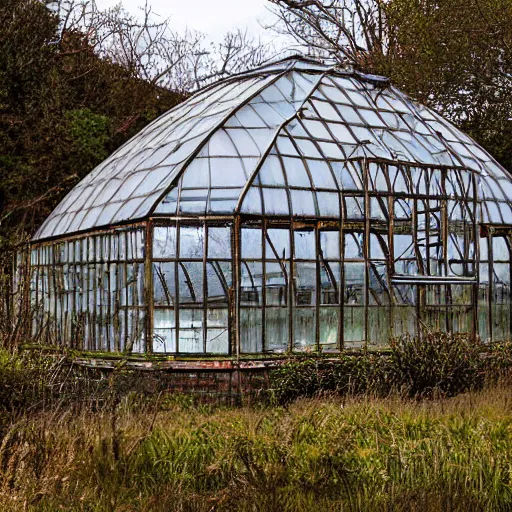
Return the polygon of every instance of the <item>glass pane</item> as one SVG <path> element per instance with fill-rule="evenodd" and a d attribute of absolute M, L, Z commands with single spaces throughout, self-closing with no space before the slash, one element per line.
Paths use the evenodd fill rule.
<path fill-rule="evenodd" d="M 209 309 L 207 313 L 207 329 L 206 352 L 209 353 L 225 354 L 229 353 L 229 340 L 228 317 L 228 309 L 216 309 Z"/>
<path fill-rule="evenodd" d="M 241 349 L 241 353 L 258 353 L 262 351 L 262 313 L 261 309 L 251 308 L 241 308 L 240 313 L 240 327 Z"/>
<path fill-rule="evenodd" d="M 174 309 L 155 309 L 154 314 L 153 345 L 153 351 L 157 353 L 171 353 L 176 351 L 176 334 L 174 313 Z"/>
<path fill-rule="evenodd" d="M 350 347 L 357 346 L 361 346 L 365 339 L 364 318 L 364 307 L 355 307 L 345 306 L 344 309 L 343 330 L 344 342 Z"/>
<path fill-rule="evenodd" d="M 299 306 L 312 305 L 316 304 L 316 263 L 310 262 L 312 263 L 295 263 L 295 304 Z"/>
<path fill-rule="evenodd" d="M 320 231 L 320 247 L 321 253 L 324 259 L 340 259 L 340 248 L 339 231 Z"/>
<path fill-rule="evenodd" d="M 363 259 L 364 256 L 363 251 L 363 232 L 357 232 L 353 233 L 349 232 L 344 234 L 344 259 Z"/>
<path fill-rule="evenodd" d="M 231 227 L 208 227 L 208 258 L 212 258 L 231 259 Z"/>
<path fill-rule="evenodd" d="M 242 305 L 252 305 L 261 304 L 261 298 L 263 279 L 262 263 L 245 262 L 241 261 L 241 281 L 240 296 Z"/>
<path fill-rule="evenodd" d="M 368 312 L 368 343 L 373 346 L 387 346 L 389 343 L 389 306 L 378 306 L 374 307 L 369 307 Z"/>
<path fill-rule="evenodd" d="M 290 258 L 290 232 L 288 229 L 274 228 L 267 229 L 266 258 L 267 259 L 279 259 L 283 260 Z"/>
<path fill-rule="evenodd" d="M 285 189 L 276 189 L 262 188 L 264 201 L 264 206 L 266 214 L 272 214 L 276 215 L 278 214 L 289 215 L 288 200 L 287 194 Z"/>
<path fill-rule="evenodd" d="M 292 214 L 302 216 L 315 216 L 316 214 L 314 197 L 312 191 L 306 190 L 296 190 L 292 189 L 290 192 L 292 200 Z"/>
<path fill-rule="evenodd" d="M 180 226 L 180 258 L 202 259 L 204 252 L 204 230 L 202 226 Z"/>
<path fill-rule="evenodd" d="M 180 303 L 203 303 L 203 266 L 202 262 L 183 262 L 178 264 L 179 288 L 179 299 Z"/>
<path fill-rule="evenodd" d="M 265 327 L 266 345 L 266 350 L 281 352 L 285 352 L 288 346 L 289 332 L 289 312 L 288 308 L 268 308 L 266 311 Z"/>
<path fill-rule="evenodd" d="M 175 266 L 174 262 L 167 263 L 167 262 L 153 263 L 153 285 L 154 305 L 167 305 L 172 306 L 175 302 L 176 297 L 175 280 Z"/>
<path fill-rule="evenodd" d="M 241 233 L 242 254 L 242 258 L 247 259 L 261 259 L 262 255 L 262 232 L 261 228 L 250 229 L 248 228 L 242 228 Z"/>
<path fill-rule="evenodd" d="M 284 265 L 284 269 L 279 263 L 266 263 L 266 301 L 267 305 L 287 305 L 287 297 L 288 267 Z"/>
<path fill-rule="evenodd" d="M 332 349 L 336 349 L 338 345 L 339 333 L 339 318 L 340 312 L 338 308 L 328 307 L 322 307 L 320 310 L 320 344 L 324 346 L 324 349 L 330 348 Z"/>
<path fill-rule="evenodd" d="M 203 353 L 203 329 L 202 325 L 203 315 L 203 311 L 199 309 L 180 309 L 179 314 L 180 323 L 179 330 L 179 353 Z"/>
<path fill-rule="evenodd" d="M 208 303 L 228 303 L 229 289 L 232 285 L 231 268 L 231 262 L 207 262 L 206 270 L 207 286 L 207 291 L 208 295 L 207 299 Z"/>
<path fill-rule="evenodd" d="M 314 308 L 295 308 L 293 313 L 294 317 L 294 348 L 310 347 L 314 347 L 316 343 L 315 340 L 315 330 L 316 322 L 315 324 L 316 312 Z"/>
<path fill-rule="evenodd" d="M 364 305 L 365 289 L 365 271 L 366 267 L 365 263 L 344 263 L 344 304 Z"/>
<path fill-rule="evenodd" d="M 314 230 L 295 230 L 294 233 L 295 254 L 295 258 L 300 259 L 316 259 L 316 238 Z"/>
<path fill-rule="evenodd" d="M 340 275 L 340 264 L 332 262 L 320 262 L 320 275 L 321 289 L 320 298 L 321 304 L 339 304 L 340 296 L 340 288 L 341 284 Z"/>

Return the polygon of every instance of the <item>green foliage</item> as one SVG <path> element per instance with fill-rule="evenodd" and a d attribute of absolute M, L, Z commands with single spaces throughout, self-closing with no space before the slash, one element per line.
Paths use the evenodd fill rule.
<path fill-rule="evenodd" d="M 89 44 L 87 35 L 75 31 L 59 34 L 59 18 L 39 0 L 3 0 L 0 4 L 0 264 L 6 264 L 2 258 L 8 259 L 10 249 L 31 235 L 69 190 L 91 171 L 93 167 L 153 119 L 182 100 L 180 95 L 157 87 L 134 76 L 131 71 L 97 56 Z"/>
<path fill-rule="evenodd" d="M 472 389 L 480 388 L 484 382 L 484 377 L 486 369 L 483 354 L 486 346 L 481 342 L 466 334 L 452 334 L 441 332 L 431 332 L 417 338 L 406 336 L 393 340 L 391 344 L 391 354 L 388 360 L 389 364 L 389 376 L 400 386 L 407 390 L 411 396 L 425 396 L 437 392 L 447 396 L 451 396 Z"/>
<path fill-rule="evenodd" d="M 382 4 L 390 31 L 388 52 L 384 54 L 378 51 L 368 57 L 368 65 L 373 71 L 390 76 L 396 85 L 449 119 L 475 139 L 509 170 L 512 170 L 512 126 L 510 122 L 512 110 L 512 82 L 510 78 L 512 69 L 512 55 L 510 51 L 512 43 L 512 0 L 393 0 Z"/>
<path fill-rule="evenodd" d="M 88 165 L 91 169 L 107 157 L 108 153 L 107 144 L 109 140 L 109 121 L 108 117 L 94 113 L 90 110 L 86 108 L 85 109 L 73 110 L 66 113 L 66 118 L 69 125 L 69 132 L 77 161 L 81 161 Z"/>
<path fill-rule="evenodd" d="M 287 403 L 299 397 L 310 397 L 325 393 L 342 395 L 369 393 L 383 395 L 398 391 L 412 397 L 422 397 L 436 395 L 451 396 L 473 389 L 480 389 L 485 381 L 497 372 L 497 368 L 504 370 L 512 363 L 512 350 L 503 346 L 487 346 L 465 334 L 453 334 L 429 332 L 418 338 L 407 336 L 392 341 L 390 353 L 378 355 L 363 351 L 359 354 L 350 356 L 344 355 L 332 360 L 318 359 L 307 359 L 289 362 L 271 374 L 271 398 L 278 403 Z"/>

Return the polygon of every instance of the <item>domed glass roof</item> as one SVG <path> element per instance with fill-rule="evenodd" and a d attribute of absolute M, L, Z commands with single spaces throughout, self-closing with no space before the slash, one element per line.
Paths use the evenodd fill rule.
<path fill-rule="evenodd" d="M 512 195 L 512 182 L 509 174 L 475 142 L 431 110 L 413 101 L 383 78 L 339 69 L 296 56 L 222 81 L 196 94 L 149 125 L 97 167 L 69 193 L 36 233 L 34 241 L 139 220 L 151 215 L 254 214 L 329 217 L 339 217 L 338 192 L 364 190 L 362 162 L 384 162 L 389 176 L 384 176 L 383 167 L 370 168 L 369 189 L 378 192 L 407 190 L 398 165 L 464 169 L 476 172 L 478 193 L 482 203 L 481 221 L 495 224 L 508 223 L 512 216 L 509 199 Z M 468 183 L 474 174 L 466 173 Z"/>

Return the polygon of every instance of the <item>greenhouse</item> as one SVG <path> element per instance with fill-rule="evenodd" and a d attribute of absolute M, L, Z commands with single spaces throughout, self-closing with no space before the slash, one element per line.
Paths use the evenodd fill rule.
<path fill-rule="evenodd" d="M 393 336 L 419 333 L 425 329 L 472 333 L 486 340 L 510 339 L 510 250 L 512 227 L 512 177 L 475 142 L 431 110 L 415 102 L 384 79 L 295 56 L 224 80 L 204 89 L 153 122 L 97 167 L 67 195 L 34 236 L 27 261 L 30 278 L 29 307 L 33 334 L 48 343 L 88 351 L 182 355 L 236 356 L 301 351 L 335 352 L 345 349 L 385 346 Z"/>

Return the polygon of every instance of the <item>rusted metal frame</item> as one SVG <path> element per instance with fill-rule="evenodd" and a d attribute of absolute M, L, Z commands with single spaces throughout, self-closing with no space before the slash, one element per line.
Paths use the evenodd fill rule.
<path fill-rule="evenodd" d="M 262 352 L 266 351 L 266 308 L 266 259 L 267 261 L 266 254 L 267 226 L 266 218 L 263 218 L 261 223 L 262 239 L 262 295 L 261 300 L 262 322 Z"/>
<path fill-rule="evenodd" d="M 288 350 L 290 353 L 293 349 L 293 329 L 292 325 L 293 321 L 292 305 L 293 301 L 293 290 L 292 285 L 290 282 L 290 276 L 285 264 L 277 252 L 277 251 L 267 232 L 269 228 L 269 220 L 267 217 L 266 222 L 266 226 L 264 246 L 268 243 L 274 256 L 282 271 L 285 279 L 287 301 L 286 308 L 288 311 L 289 326 L 288 331 Z M 292 231 L 292 225 L 289 223 L 287 228 L 288 232 L 289 245 L 290 249 L 290 254 L 287 260 L 290 266 L 290 275 L 292 271 L 292 254 L 294 249 Z M 267 273 L 266 275 L 266 260 L 265 263 L 265 270 L 264 281 L 266 286 Z M 279 309 L 282 309 L 282 306 L 278 306 Z M 272 230 L 273 223 L 270 224 Z M 284 225 L 280 224 L 281 228 Z"/>
<path fill-rule="evenodd" d="M 295 269 L 293 261 L 294 250 L 295 252 L 293 229 L 293 206 L 291 196 L 291 191 L 288 180 L 288 175 L 281 154 L 277 153 L 283 176 L 285 193 L 287 198 L 289 215 L 288 220 L 289 224 L 288 228 L 290 247 L 290 262 L 287 291 L 288 297 L 288 302 L 287 307 L 289 312 L 288 343 L 288 349 L 291 353 L 294 343 L 294 308 L 295 277 Z M 266 155 L 268 155 L 272 148 L 276 143 L 281 132 L 284 130 L 287 123 L 281 125 L 273 141 L 268 147 Z M 253 182 L 258 176 L 264 162 L 263 158 L 258 164 L 259 167 L 258 174 L 253 173 Z M 263 195 L 263 189 L 260 185 L 260 192 L 262 196 L 262 205 L 264 205 Z M 264 280 L 266 283 L 266 262 L 265 264 Z M 263 245 L 266 246 L 266 239 L 263 239 Z M 272 243 L 271 246 L 274 253 L 276 253 Z M 267 216 L 267 212 L 263 210 L 264 215 Z M 286 277 L 286 268 L 283 273 Z M 244 204 L 240 201 L 240 207 Z"/>
<path fill-rule="evenodd" d="M 178 222 L 182 222 L 186 224 L 202 222 L 223 223 L 228 223 L 233 222 L 234 214 L 226 215 L 197 215 L 190 213 L 192 214 L 167 215 L 169 214 L 153 214 L 150 218 L 155 226 L 174 226 Z M 259 214 L 255 217 L 260 218 L 262 214 Z"/>
<path fill-rule="evenodd" d="M 145 218 L 134 220 L 129 220 L 102 227 L 95 227 L 63 235 L 57 235 L 30 242 L 30 246 L 43 246 L 52 245 L 58 242 L 82 239 L 96 235 L 102 235 L 107 233 L 120 232 L 127 230 L 134 230 L 144 228 L 146 223 Z"/>
<path fill-rule="evenodd" d="M 36 297 L 35 306 L 35 312 L 31 316 L 31 324 L 33 323 L 36 324 L 37 329 L 37 323 L 42 323 L 37 321 L 40 319 L 40 306 L 42 295 L 41 297 L 40 282 L 41 256 L 42 249 L 39 247 L 37 247 L 36 252 L 36 280 L 35 299 Z M 34 334 L 34 325 L 31 325 L 31 330 L 31 334 Z"/>
<path fill-rule="evenodd" d="M 241 244 L 241 220 L 239 215 L 235 215 L 233 224 L 231 228 L 231 250 L 232 257 L 231 261 L 232 268 L 231 268 L 233 288 L 233 292 L 230 291 L 228 297 L 228 319 L 229 345 L 229 354 L 235 353 L 238 361 L 239 360 L 241 351 L 241 335 L 240 331 L 241 327 Z"/>
<path fill-rule="evenodd" d="M 180 307 L 180 292 L 179 269 L 178 265 L 180 260 L 181 250 L 180 237 L 181 239 L 181 223 L 176 220 L 176 240 L 174 268 L 175 278 L 175 294 L 176 292 L 174 308 L 175 324 L 175 345 L 176 353 L 180 353 Z"/>
<path fill-rule="evenodd" d="M 88 313 L 89 307 L 89 283 L 90 277 L 88 257 L 89 253 L 89 247 L 90 237 L 83 239 L 81 246 L 81 259 L 83 276 L 85 276 L 82 297 L 82 310 L 84 325 L 83 332 L 82 349 L 87 350 L 91 350 L 90 342 L 89 321 L 89 317 Z"/>
<path fill-rule="evenodd" d="M 97 277 L 97 284 L 100 289 L 98 294 L 99 300 L 99 327 L 100 345 L 106 344 L 107 351 L 108 349 L 108 339 L 103 340 L 103 328 L 105 325 L 105 336 L 107 339 L 107 322 L 105 318 L 104 311 L 105 306 L 104 302 L 105 292 L 104 288 L 105 284 L 104 279 L 104 267 L 105 257 L 103 249 L 104 247 L 104 243 L 103 236 L 97 238 L 97 243 L 99 243 L 99 260 L 97 263 L 97 267 L 100 271 L 100 276 Z M 98 257 L 98 253 L 96 256 Z"/>
<path fill-rule="evenodd" d="M 369 341 L 369 272 L 370 250 L 370 214 L 369 191 L 369 163 L 365 157 L 362 162 L 364 182 L 364 207 L 365 225 L 363 237 L 363 254 L 365 262 L 365 270 L 364 277 L 365 281 L 364 290 L 364 327 L 365 331 L 364 338 L 364 345 L 367 349 Z"/>
<path fill-rule="evenodd" d="M 431 198 L 424 201 L 425 217 L 425 245 L 426 267 L 426 271 L 427 275 L 432 275 L 430 252 L 431 251 L 430 238 L 430 231 L 431 233 L 430 224 L 430 212 L 431 214 L 430 202 Z M 425 177 L 426 187 L 427 193 L 434 198 L 436 194 L 432 195 L 431 187 L 432 183 L 431 180 L 434 169 L 429 169 Z"/>
<path fill-rule="evenodd" d="M 121 348 L 121 306 L 122 280 L 121 275 L 122 267 L 120 262 L 116 261 L 115 265 L 115 301 L 113 318 L 114 326 L 114 343 L 116 352 L 120 352 Z M 115 232 L 113 236 L 114 251 L 116 252 L 116 260 L 119 260 L 120 258 L 120 241 L 121 237 L 119 232 Z"/>
<path fill-rule="evenodd" d="M 321 290 L 320 256 L 317 256 L 321 253 L 320 242 L 320 231 L 317 224 L 314 231 L 315 234 L 316 250 L 317 257 L 316 258 L 316 303 L 315 308 L 316 312 L 315 335 L 315 347 L 317 352 L 320 352 L 320 323 L 321 319 L 320 314 Z"/>
<path fill-rule="evenodd" d="M 54 246 L 51 251 L 51 255 L 50 262 L 49 271 L 51 271 L 51 280 L 52 286 L 48 286 L 51 294 L 51 300 L 53 303 L 53 308 L 52 329 L 56 338 L 57 344 L 61 344 L 60 335 L 60 327 L 59 323 L 60 321 L 58 307 L 58 297 L 57 274 L 56 270 L 58 266 L 57 255 L 56 247 Z"/>
<path fill-rule="evenodd" d="M 384 174 L 388 182 L 389 190 L 389 195 L 387 196 L 388 206 L 388 213 L 389 217 L 388 222 L 388 260 L 387 262 L 388 276 L 387 280 L 390 294 L 390 300 L 388 317 L 389 323 L 389 330 L 388 334 L 391 339 L 395 332 L 395 314 L 397 306 L 394 288 L 390 278 L 396 273 L 395 269 L 394 248 L 394 225 L 395 213 L 394 209 L 395 197 L 393 193 L 393 185 L 389 177 L 389 167 L 386 165 Z M 401 171 L 397 167 L 397 173 Z"/>
<path fill-rule="evenodd" d="M 73 248 L 73 283 L 72 308 L 73 314 L 71 336 L 72 336 L 70 344 L 71 348 L 77 348 L 80 336 L 80 319 L 81 317 L 79 309 L 80 299 L 80 285 L 83 281 L 83 275 L 81 271 L 81 242 L 77 240 L 72 240 Z"/>
<path fill-rule="evenodd" d="M 509 342 L 512 338 L 512 302 L 511 298 L 512 282 L 512 245 L 510 236 L 506 236 L 505 239 L 507 244 L 509 255 L 509 267 L 508 300 L 508 318 L 509 316 L 507 338 Z"/>
<path fill-rule="evenodd" d="M 493 323 L 494 319 L 493 304 L 494 282 L 494 265 L 493 236 L 493 232 L 492 228 L 488 230 L 487 238 L 488 250 L 488 268 L 489 282 L 488 299 L 489 337 L 491 341 L 494 341 L 494 328 Z"/>
<path fill-rule="evenodd" d="M 60 268 L 59 285 L 61 290 L 60 301 L 60 313 L 59 311 L 61 329 L 60 332 L 61 341 L 64 346 L 66 345 L 66 332 L 67 318 L 68 304 L 67 306 L 68 296 L 66 286 L 66 276 L 65 267 L 67 264 L 67 244 L 63 243 L 62 251 L 60 251 L 61 256 L 64 254 L 65 261 L 60 260 Z"/>
<path fill-rule="evenodd" d="M 322 80 L 328 74 L 328 70 L 320 75 L 319 79 L 313 86 L 295 113 L 283 121 L 277 128 L 267 148 L 262 155 L 251 176 L 243 188 L 236 206 L 234 212 L 236 214 L 240 213 L 240 210 L 248 190 L 252 185 L 260 170 L 278 139 L 280 134 L 290 122 L 299 117 L 302 110 L 306 104 L 320 85 Z M 302 153 L 294 145 L 299 155 Z M 283 167 L 283 173 L 286 180 L 286 174 Z M 292 143 L 295 144 L 292 137 L 291 139 L 288 135 Z M 292 211 L 290 209 L 290 215 L 292 215 Z M 315 198 L 315 206 L 316 204 L 316 196 Z"/>
<path fill-rule="evenodd" d="M 412 177 L 411 168 L 407 166 L 403 171 L 408 171 L 407 173 L 409 184 L 411 207 L 411 226 L 412 242 L 414 249 L 415 256 L 418 266 L 421 259 L 417 246 L 418 240 L 418 235 L 417 202 L 416 191 L 414 188 L 414 181 Z M 416 325 L 416 333 L 420 338 L 422 334 L 422 312 L 424 299 L 424 295 L 420 285 L 417 285 L 415 290 L 416 294 L 415 301 L 415 311 L 416 317 L 415 321 Z"/>
<path fill-rule="evenodd" d="M 95 236 L 89 238 L 87 260 L 89 279 L 88 300 L 87 309 L 89 314 L 91 341 L 92 344 L 89 350 L 97 350 L 96 327 L 97 329 L 96 318 L 97 314 L 96 309 L 96 282 L 97 278 L 96 274 L 95 249 Z M 93 256 L 91 260 L 91 249 Z"/>
<path fill-rule="evenodd" d="M 129 311 L 129 317 L 131 317 L 130 352 L 133 352 L 133 348 L 139 336 L 139 315 L 137 309 L 139 305 L 138 284 L 139 286 L 139 270 L 140 272 L 139 264 L 134 259 L 136 255 L 136 249 L 134 245 L 134 239 L 135 233 L 132 231 L 127 234 L 128 245 L 127 250 L 127 261 L 131 268 L 132 275 L 130 284 L 128 290 L 129 295 L 131 290 L 132 299 Z"/>
<path fill-rule="evenodd" d="M 301 121 L 301 125 L 305 132 L 310 136 L 308 140 L 312 141 L 319 154 L 323 156 L 323 161 L 327 163 L 334 184 L 338 195 L 338 203 L 341 217 L 342 211 L 341 190 L 332 167 L 331 160 L 327 158 L 318 142 L 317 138 L 312 136 L 309 130 L 308 130 Z M 320 262 L 317 257 L 316 266 L 316 281 L 317 279 L 316 304 L 315 343 L 318 352 L 320 349 L 320 303 L 321 291 Z M 319 83 L 314 90 L 309 96 L 308 103 L 331 137 L 341 151 L 346 161 L 347 156 L 344 150 L 343 145 L 338 143 L 328 124 L 324 122 L 311 100 L 314 94 L 318 89 L 324 77 L 323 76 Z M 318 204 L 317 193 L 320 189 L 315 186 L 309 166 L 306 160 L 302 158 L 307 173 L 311 183 L 311 189 L 314 193 L 314 199 L 315 209 L 319 218 L 320 216 L 320 210 Z M 317 254 L 320 250 L 320 230 L 318 224 L 315 228 L 315 236 L 317 247 Z M 338 329 L 341 330 L 340 319 L 338 316 Z M 292 141 L 293 139 L 284 127 L 284 129 Z M 297 146 L 293 140 L 294 147 L 298 150 Z M 328 192 L 333 192 L 329 189 L 324 189 Z M 300 107 L 303 108 L 306 102 Z M 290 214 L 292 211 L 290 204 Z M 339 228 L 341 232 L 341 224 Z"/>
<path fill-rule="evenodd" d="M 106 244 L 107 251 L 105 264 L 106 268 L 107 276 L 107 291 L 106 289 L 107 297 L 106 314 L 108 325 L 106 326 L 107 342 L 107 349 L 110 353 L 112 350 L 112 341 L 113 341 L 111 336 L 112 332 L 111 328 L 112 322 L 112 297 L 111 274 L 111 259 L 112 243 L 110 234 L 104 235 L 104 240 Z"/>
<path fill-rule="evenodd" d="M 144 268 L 145 272 L 144 281 L 144 289 L 145 305 L 146 309 L 145 314 L 146 321 L 145 322 L 146 333 L 144 350 L 148 353 L 153 353 L 154 310 L 154 301 L 153 248 L 153 224 L 151 220 L 148 220 L 146 225 L 145 236 L 144 256 L 145 258 Z"/>
<path fill-rule="evenodd" d="M 387 313 L 388 319 L 388 329 L 387 336 L 388 342 L 391 337 L 391 333 L 393 324 L 393 311 L 394 295 L 391 281 L 391 277 L 394 273 L 393 231 L 394 209 L 393 187 L 389 176 L 389 172 L 387 164 L 381 164 L 377 163 L 376 165 L 380 166 L 388 189 L 386 196 L 383 196 L 381 192 L 369 193 L 370 197 L 376 197 L 381 204 L 381 209 L 385 210 L 382 206 L 385 206 L 384 199 L 387 198 L 387 218 L 386 220 L 387 228 L 384 233 L 387 234 L 387 244 L 385 253 L 386 273 L 385 281 L 387 285 L 388 295 Z M 375 230 L 375 224 L 371 226 Z"/>
<path fill-rule="evenodd" d="M 340 208 L 339 231 L 339 250 L 340 272 L 340 287 L 339 310 L 339 322 L 338 345 L 340 352 L 344 350 L 345 346 L 344 339 L 344 325 L 345 303 L 345 253 L 344 249 L 345 245 L 345 230 L 346 206 L 342 193 L 339 194 Z"/>
<path fill-rule="evenodd" d="M 98 290 L 98 272 L 99 264 L 97 256 L 97 237 L 95 236 L 91 238 L 92 252 L 93 250 L 92 259 L 89 254 L 89 267 L 92 271 L 93 278 L 92 281 L 92 288 L 91 292 L 92 300 L 92 304 L 90 303 L 89 307 L 92 307 L 92 322 L 93 330 L 94 350 L 100 350 L 100 342 L 98 334 L 100 320 L 98 298 L 99 295 Z"/>
<path fill-rule="evenodd" d="M 258 89 L 236 107 L 229 111 L 229 114 L 223 117 L 220 121 L 206 136 L 198 145 L 196 149 L 184 162 L 180 170 L 170 184 L 165 188 L 149 211 L 148 216 L 153 215 L 155 210 L 160 203 L 177 184 L 187 167 L 195 158 L 210 140 L 215 133 L 224 126 L 227 121 L 235 115 L 240 110 L 248 104 L 264 90 L 278 81 L 283 76 L 289 73 L 291 69 L 291 65 L 283 71 L 275 76 L 275 78 Z M 179 209 L 181 195 L 181 186 L 177 204 Z M 239 208 L 235 209 L 235 213 L 238 213 Z"/>
<path fill-rule="evenodd" d="M 443 228 L 442 233 L 442 240 L 444 264 L 444 272 L 445 276 L 449 277 L 449 256 L 448 251 L 450 231 L 449 204 L 450 199 L 443 201 L 442 215 L 443 213 L 442 224 Z M 445 303 L 447 307 L 447 312 L 445 318 L 447 332 L 452 332 L 453 328 L 453 323 L 451 311 L 453 305 L 452 302 L 451 285 L 446 285 L 445 289 Z M 444 170 L 442 184 L 445 195 L 447 188 L 446 183 L 448 180 L 448 170 Z"/>
<path fill-rule="evenodd" d="M 67 245 L 71 248 L 69 260 L 70 278 L 70 320 L 69 343 L 69 348 L 74 348 L 75 342 L 78 336 L 78 334 L 76 330 L 78 321 L 77 308 L 77 296 L 78 292 L 77 287 L 77 264 L 76 245 L 76 241 L 70 241 Z"/>
<path fill-rule="evenodd" d="M 478 298 L 480 283 L 480 251 L 479 240 L 478 219 L 479 203 L 478 199 L 477 178 L 476 172 L 471 172 L 471 187 L 473 196 L 472 227 L 472 234 L 474 251 L 473 260 L 473 270 L 476 281 L 472 288 L 472 325 L 473 329 L 472 336 L 475 341 L 477 339 L 479 332 L 478 318 L 479 302 Z M 466 256 L 469 261 L 470 257 L 469 252 Z"/>
<path fill-rule="evenodd" d="M 290 246 L 290 274 L 288 282 L 289 289 L 286 290 L 289 296 L 288 301 L 289 327 L 288 331 L 289 335 L 288 346 L 288 352 L 293 352 L 295 345 L 295 323 L 297 307 L 296 308 L 297 292 L 297 281 L 295 255 L 295 230 L 293 221 L 291 221 L 288 229 L 288 233 Z M 315 196 L 314 202 L 315 206 L 315 211 L 318 211 L 317 205 Z M 270 242 L 274 253 L 276 253 L 275 249 L 272 243 Z M 290 208 L 290 218 L 292 218 L 292 211 Z"/>
<path fill-rule="evenodd" d="M 454 177 L 452 180 L 452 184 L 456 184 L 454 196 L 451 200 L 455 205 L 459 207 L 461 212 L 461 216 L 466 217 L 468 214 L 468 207 L 467 194 L 465 190 L 464 183 L 461 174 L 463 172 L 469 172 L 467 171 L 454 171 Z M 453 294 L 452 285 L 447 285 L 447 301 L 450 305 L 447 314 L 450 320 L 450 331 L 454 331 L 455 323 L 455 319 L 458 312 L 459 308 L 455 309 L 456 307 L 453 300 Z M 464 260 L 465 254 L 462 254 L 458 245 L 456 249 L 461 257 L 462 264 L 467 263 Z M 467 236 L 464 217 L 460 220 L 464 223 L 464 243 L 466 243 L 466 236 Z M 448 236 L 449 237 L 449 232 L 450 224 L 448 224 Z M 448 246 L 445 251 L 448 253 Z M 448 223 L 450 220 L 448 217 Z"/>
<path fill-rule="evenodd" d="M 474 318 L 475 338 L 480 335 L 479 326 L 479 297 L 481 280 L 480 279 L 480 232 L 478 219 L 482 216 L 481 203 L 478 196 L 478 182 L 477 173 L 472 173 L 473 193 L 474 215 L 474 246 L 475 256 L 474 269 L 476 281 L 473 290 Z"/>
<path fill-rule="evenodd" d="M 343 227 L 345 215 L 344 204 L 341 188 L 338 194 L 338 199 L 340 215 L 336 221 L 337 225 L 339 246 L 338 251 L 339 278 L 338 289 L 338 319 L 337 350 L 341 352 L 344 346 L 344 320 L 343 316 L 344 302 L 344 265 L 343 261 L 344 241 Z"/>
<path fill-rule="evenodd" d="M 128 236 L 126 231 L 122 233 L 121 232 L 120 241 L 122 236 L 125 239 L 123 244 L 120 243 L 120 250 L 124 245 L 124 261 L 123 265 L 124 279 L 124 289 L 125 301 L 126 307 L 124 311 L 124 340 L 123 344 L 125 353 L 130 343 L 129 334 L 129 321 L 128 323 L 129 314 L 128 313 L 130 304 L 129 299 L 128 269 Z"/>
<path fill-rule="evenodd" d="M 207 302 L 208 294 L 207 269 L 207 257 L 209 241 L 209 224 L 206 222 L 202 224 L 204 240 L 203 252 L 202 265 L 202 287 L 201 294 L 202 292 L 203 312 L 202 324 L 203 332 L 203 353 L 207 353 L 207 324 L 208 306 Z"/>

